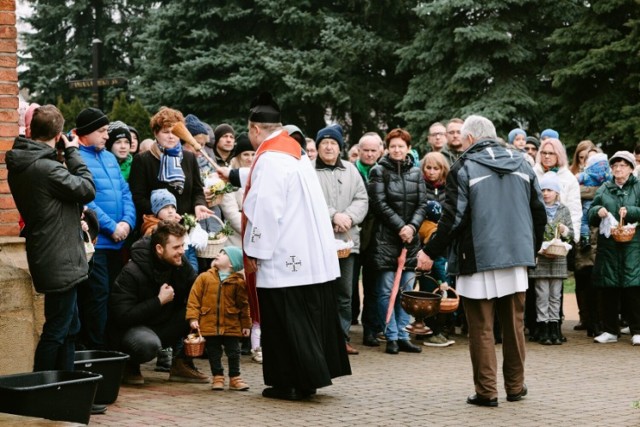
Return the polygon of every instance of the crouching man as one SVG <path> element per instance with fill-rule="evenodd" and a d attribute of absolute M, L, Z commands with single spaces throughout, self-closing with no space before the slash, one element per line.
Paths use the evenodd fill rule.
<path fill-rule="evenodd" d="M 161 221 L 152 235 L 139 240 L 131 247 L 131 259 L 118 276 L 112 290 L 109 303 L 109 330 L 112 347 L 129 354 L 130 358 L 123 381 L 127 384 L 140 385 L 145 383 L 140 371 L 140 364 L 154 359 L 159 349 L 174 346 L 188 333 L 188 325 L 185 319 L 187 299 L 197 274 L 184 257 L 185 228 L 178 223 Z M 191 358 L 186 358 L 181 345 L 179 350 L 174 348 L 174 357 L 169 376 L 169 381 L 208 383 L 210 378 L 196 369 Z"/>

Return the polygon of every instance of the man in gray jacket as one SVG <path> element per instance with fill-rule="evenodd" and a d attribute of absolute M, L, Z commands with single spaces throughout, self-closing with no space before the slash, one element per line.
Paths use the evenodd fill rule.
<path fill-rule="evenodd" d="M 519 401 L 528 393 L 524 380 L 525 342 L 523 325 L 525 294 L 527 287 L 527 267 L 534 267 L 536 253 L 542 242 L 546 214 L 539 186 L 535 174 L 522 153 L 498 142 L 494 125 L 486 118 L 479 116 L 469 116 L 461 128 L 462 147 L 465 151 L 453 166 L 446 182 L 446 197 L 442 216 L 436 233 L 418 255 L 418 269 L 430 270 L 434 257 L 448 253 L 449 273 L 457 276 L 457 291 L 462 296 L 469 328 L 469 344 L 476 393 L 468 397 L 467 403 L 482 406 L 498 406 L 497 394 L 497 365 L 493 332 L 494 312 L 498 315 L 503 334 L 503 369 L 507 401 Z"/>
<path fill-rule="evenodd" d="M 336 281 L 336 294 L 342 332 L 345 336 L 347 353 L 353 355 L 359 353 L 349 342 L 349 334 L 352 318 L 352 298 L 354 266 L 355 255 L 359 253 L 360 241 L 360 230 L 358 226 L 364 219 L 368 210 L 368 197 L 366 189 L 356 167 L 349 162 L 340 160 L 340 154 L 344 145 L 341 126 L 333 125 L 319 130 L 316 139 L 318 157 L 313 161 L 319 180 L 331 217 L 335 238 L 339 240 L 352 241 L 354 245 L 351 249 L 349 255 L 340 259 L 341 276 Z"/>

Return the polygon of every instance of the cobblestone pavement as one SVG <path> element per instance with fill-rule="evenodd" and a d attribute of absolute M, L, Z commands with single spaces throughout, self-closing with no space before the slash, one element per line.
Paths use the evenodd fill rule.
<path fill-rule="evenodd" d="M 561 346 L 543 346 L 536 343 L 527 343 L 526 380 L 530 394 L 520 402 L 507 402 L 505 392 L 501 390 L 498 408 L 483 408 L 465 404 L 466 396 L 473 393 L 472 378 L 467 338 L 455 335 L 456 344 L 446 348 L 424 347 L 422 354 L 386 355 L 382 347 L 372 348 L 361 346 L 362 332 L 360 325 L 352 327 L 352 342 L 360 351 L 359 355 L 351 356 L 353 375 L 336 379 L 333 386 L 321 389 L 312 399 L 302 402 L 288 402 L 266 399 L 260 396 L 263 388 L 261 365 L 252 362 L 249 356 L 243 356 L 241 363 L 242 375 L 252 388 L 248 392 L 227 391 L 211 391 L 208 385 L 169 383 L 166 374 L 153 372 L 153 362 L 142 366 L 146 382 L 144 386 L 122 386 L 118 400 L 110 406 L 106 414 L 92 416 L 90 426 L 206 426 L 336 426 L 390 426 L 422 424 L 440 426 L 640 426 L 640 409 L 631 408 L 633 401 L 640 399 L 640 347 L 631 346 L 628 334 L 615 344 L 595 344 L 584 333 L 571 330 L 576 321 L 575 299 L 572 294 L 565 303 L 566 319 L 563 330 L 569 341 Z M 210 372 L 207 360 L 197 360 L 196 364 L 203 372 Z M 502 349 L 498 345 L 496 349 L 500 362 Z"/>
<path fill-rule="evenodd" d="M 353 375 L 336 379 L 333 386 L 318 390 L 318 394 L 306 402 L 284 402 L 260 397 L 263 386 L 261 367 L 245 355 L 241 360 L 242 375 L 252 388 L 248 392 L 211 391 L 207 385 L 169 383 L 166 374 L 153 372 L 153 362 L 142 366 L 146 384 L 138 387 L 122 386 L 117 402 L 110 406 L 106 414 L 92 416 L 90 426 L 203 426 L 207 425 L 242 426 L 261 425 L 270 426 L 388 426 L 425 424 L 439 426 L 640 426 L 640 409 L 631 408 L 633 401 L 640 399 L 640 347 L 631 346 L 628 334 L 615 344 L 595 344 L 582 332 L 572 331 L 577 319 L 574 295 L 567 295 L 565 305 L 566 319 L 563 330 L 569 341 L 561 346 L 545 346 L 535 343 L 527 343 L 527 381 L 529 395 L 520 402 L 507 402 L 505 392 L 501 391 L 499 408 L 480 408 L 465 403 L 466 396 L 474 392 L 466 337 L 455 336 L 456 344 L 446 348 L 424 347 L 422 354 L 386 355 L 382 348 L 362 347 L 362 328 L 353 326 L 352 342 L 360 351 L 359 355 L 351 356 Z M 197 360 L 198 367 L 205 372 L 210 372 L 207 360 Z M 498 344 L 497 349 L 499 361 L 501 348 Z"/>

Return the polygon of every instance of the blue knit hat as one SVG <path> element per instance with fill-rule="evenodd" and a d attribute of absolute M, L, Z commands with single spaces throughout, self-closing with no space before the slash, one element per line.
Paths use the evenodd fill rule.
<path fill-rule="evenodd" d="M 540 138 L 541 140 L 545 138 L 546 137 L 557 139 L 559 139 L 559 134 L 558 132 L 554 130 L 549 128 L 542 131 Z"/>
<path fill-rule="evenodd" d="M 318 131 L 316 138 L 316 144 L 320 145 L 319 144 L 322 139 L 329 138 L 335 140 L 338 144 L 342 151 L 344 145 L 343 136 L 343 130 L 339 124 L 335 124 L 324 128 Z"/>
<path fill-rule="evenodd" d="M 235 246 L 226 246 L 220 251 L 224 251 L 230 259 L 234 272 L 238 272 L 244 268 L 243 261 L 243 256 L 242 251 L 239 247 Z"/>
<path fill-rule="evenodd" d="M 151 192 L 151 206 L 153 214 L 157 216 L 160 211 L 166 206 L 171 205 L 177 208 L 176 197 L 166 189 L 156 189 Z"/>
<path fill-rule="evenodd" d="M 560 183 L 556 172 L 548 172 L 543 175 L 540 181 L 540 189 L 542 190 L 546 189 L 555 191 L 556 193 L 560 194 L 561 190 Z"/>
<path fill-rule="evenodd" d="M 188 114 L 185 118 L 185 125 L 188 131 L 194 136 L 202 134 L 207 135 L 208 131 L 202 122 L 198 118 L 198 117 L 192 114 Z"/>
<path fill-rule="evenodd" d="M 508 135 L 508 140 L 509 144 L 513 144 L 513 140 L 514 141 L 516 136 L 519 135 L 523 135 L 526 139 L 527 135 L 526 132 L 522 129 L 518 128 L 514 128 L 516 129 L 511 130 Z"/>

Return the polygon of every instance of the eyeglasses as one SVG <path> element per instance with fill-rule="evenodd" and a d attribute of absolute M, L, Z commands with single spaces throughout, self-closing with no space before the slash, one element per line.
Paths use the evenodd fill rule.
<path fill-rule="evenodd" d="M 437 132 L 433 133 L 430 133 L 429 135 L 430 137 L 445 136 L 445 132 Z"/>
<path fill-rule="evenodd" d="M 613 169 L 624 168 L 631 168 L 631 167 L 628 163 L 624 162 L 618 162 L 611 165 L 612 170 Z"/>
<path fill-rule="evenodd" d="M 554 156 L 557 154 L 553 152 L 549 152 L 543 151 L 539 153 L 541 154 L 540 155 L 544 157 L 550 156 Z"/>

